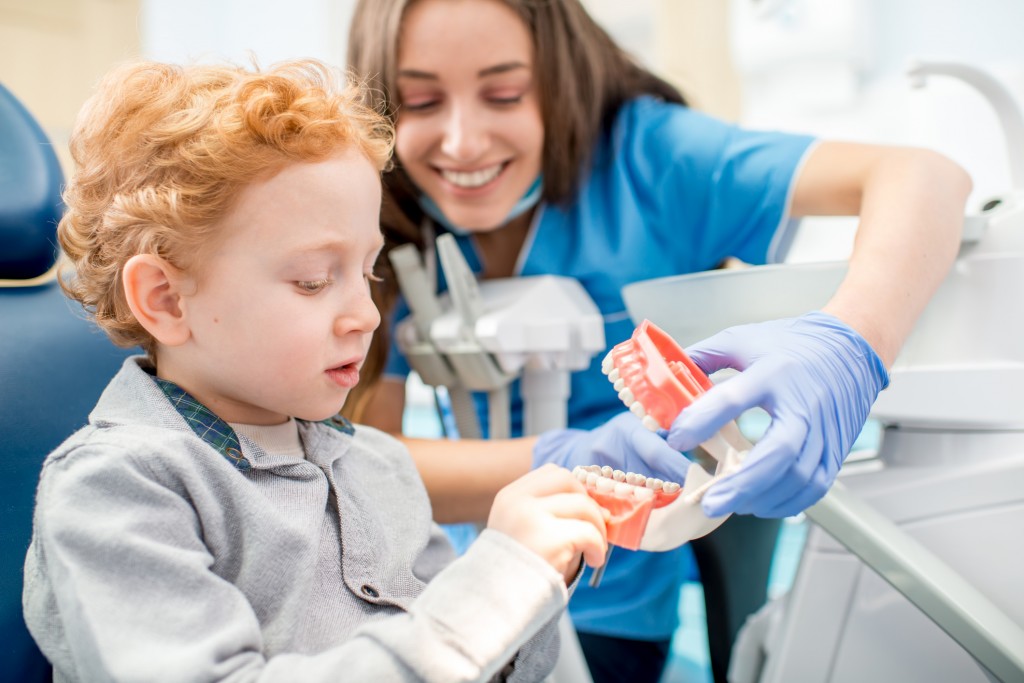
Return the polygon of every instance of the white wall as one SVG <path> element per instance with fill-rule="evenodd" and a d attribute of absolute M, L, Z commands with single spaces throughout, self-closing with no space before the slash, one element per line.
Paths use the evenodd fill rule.
<path fill-rule="evenodd" d="M 245 63 L 253 56 L 263 65 L 290 58 L 314 57 L 339 66 L 344 64 L 347 30 L 355 0 L 182 0 L 143 0 L 140 21 L 143 54 L 150 58 L 165 61 L 209 61 L 228 60 Z"/>
<path fill-rule="evenodd" d="M 931 78 L 925 89 L 912 89 L 903 73 L 913 58 L 960 61 L 984 68 L 1003 82 L 1021 100 L 1024 96 L 1024 44 L 1019 33 L 1024 24 L 1024 3 L 1014 0 L 975 0 L 969 3 L 952 0 L 773 0 L 732 0 L 732 31 L 730 40 L 744 95 L 741 119 L 747 126 L 804 131 L 825 137 L 870 142 L 917 145 L 939 150 L 962 164 L 974 178 L 975 188 L 967 207 L 971 213 L 986 199 L 1010 187 L 1008 150 L 996 117 L 988 102 L 973 88 L 949 78 Z M 790 260 L 803 261 L 845 257 L 852 243 L 854 222 L 841 219 L 807 220 Z M 837 230 L 817 230 L 826 221 L 837 225 Z"/>
<path fill-rule="evenodd" d="M 144 56 L 162 61 L 225 60 L 245 61 L 252 52 L 264 63 L 309 55 L 339 65 L 344 62 L 348 25 L 356 0 L 149 0 L 142 0 L 140 23 Z M 582 0 L 589 11 L 629 50 L 649 64 L 656 58 L 652 38 L 655 26 L 658 0 L 633 0 L 626 4 L 619 0 Z"/>
<path fill-rule="evenodd" d="M 966 167 L 976 182 L 971 208 L 1009 186 L 1007 152 L 994 114 L 981 96 L 965 85 L 948 79 L 933 78 L 924 90 L 911 91 L 901 72 L 912 56 L 967 61 L 988 69 L 1024 97 L 1024 3 L 1019 0 L 729 0 L 582 0 L 592 14 L 621 44 L 650 66 L 689 89 L 695 104 L 752 127 L 802 131 L 825 137 L 884 143 L 921 145 L 944 152 Z M 245 62 L 253 55 L 263 64 L 298 56 L 314 56 L 339 65 L 344 63 L 346 36 L 354 0 L 142 0 L 140 28 L 143 55 L 161 60 L 226 59 Z M 845 257 L 852 243 L 854 220 L 808 221 L 790 259 L 803 261 Z M 705 9 L 727 5 L 730 13 L 726 23 Z M 695 74 L 713 72 L 715 79 L 701 81 Z M 741 105 L 732 105 L 738 80 Z M 816 229 L 828 221 L 837 227 L 831 230 Z M 724 59 L 720 46 L 730 46 Z"/>

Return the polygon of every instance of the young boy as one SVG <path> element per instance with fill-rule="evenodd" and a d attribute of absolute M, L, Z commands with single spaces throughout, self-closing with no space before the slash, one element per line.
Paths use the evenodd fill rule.
<path fill-rule="evenodd" d="M 463 557 L 455 559 L 432 519 L 427 495 L 406 451 L 392 437 L 337 416 L 356 382 L 379 316 L 368 292 L 382 240 L 378 225 L 380 173 L 391 151 L 391 130 L 380 116 L 359 104 L 360 91 L 339 83 L 325 66 L 306 60 L 255 73 L 234 67 L 183 67 L 146 63 L 124 66 L 107 77 L 83 111 L 71 144 L 77 170 L 69 184 L 59 238 L 75 272 L 64 286 L 120 345 L 142 345 L 148 356 L 129 359 L 105 390 L 87 425 L 51 454 L 43 466 L 25 575 L 24 604 L 27 624 L 61 681 L 352 680 L 539 680 L 551 670 L 556 656 L 555 622 L 583 558 L 597 566 L 606 550 L 603 513 L 567 471 L 551 466 L 518 480 L 497 495 L 487 529 Z"/>

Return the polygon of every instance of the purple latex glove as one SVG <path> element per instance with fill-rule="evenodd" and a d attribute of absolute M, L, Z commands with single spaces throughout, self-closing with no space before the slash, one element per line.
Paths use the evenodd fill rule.
<path fill-rule="evenodd" d="M 762 517 L 782 517 L 800 513 L 825 495 L 865 422 L 878 393 L 888 385 L 889 376 L 880 358 L 860 335 L 836 317 L 816 310 L 800 317 L 732 327 L 686 349 L 695 363 L 708 374 L 729 367 L 743 372 L 715 386 L 678 416 L 668 432 L 667 443 L 678 450 L 689 450 L 713 435 L 719 428 L 753 406 L 765 409 L 773 419 L 766 432 L 747 456 L 740 470 L 712 486 L 701 501 L 706 515 L 715 517 L 729 513 L 753 514 Z"/>
<path fill-rule="evenodd" d="M 645 428 L 637 417 L 631 413 L 625 411 L 593 430 L 567 429 L 552 430 L 542 434 L 533 449 L 533 469 L 547 463 L 553 463 L 571 470 L 576 466 L 596 465 L 603 466 L 607 465 L 626 472 L 634 472 L 683 484 L 690 462 L 684 455 L 667 444 L 664 437 Z"/>

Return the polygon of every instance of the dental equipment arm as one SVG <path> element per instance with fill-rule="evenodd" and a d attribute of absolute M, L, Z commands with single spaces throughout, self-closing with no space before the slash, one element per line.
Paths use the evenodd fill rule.
<path fill-rule="evenodd" d="M 984 668 L 1003 683 L 1024 681 L 1024 629 L 945 563 L 901 529 L 837 482 L 820 502 L 806 511 L 807 516 L 862 560 L 948 634 Z"/>
<path fill-rule="evenodd" d="M 443 386 L 447 387 L 454 417 L 461 437 L 469 439 L 480 438 L 481 433 L 471 396 L 466 388 L 456 376 L 446 360 L 435 348 L 430 339 L 430 325 L 444 312 L 434 293 L 434 289 L 424 269 L 415 245 L 407 244 L 391 250 L 388 254 L 401 289 L 410 309 L 417 338 L 408 342 L 407 354 L 425 383 L 432 386 Z"/>
<path fill-rule="evenodd" d="M 489 438 L 509 438 L 511 431 L 510 425 L 508 384 L 513 380 L 514 376 L 501 370 L 490 354 L 480 345 L 476 335 L 476 325 L 485 312 L 481 292 L 475 276 L 464 259 L 453 235 L 445 233 L 437 238 L 436 245 L 441 265 L 446 277 L 456 323 L 446 348 L 447 356 L 463 384 L 471 389 L 487 391 L 488 402 Z"/>
<path fill-rule="evenodd" d="M 843 545 L 904 596 L 953 639 L 985 669 L 1003 683 L 1024 681 L 1024 629 L 946 563 L 874 508 L 846 489 L 841 482 L 835 482 L 825 496 L 816 504 L 805 511 L 807 517 Z"/>
<path fill-rule="evenodd" d="M 529 435 L 565 426 L 570 371 L 586 368 L 594 354 L 605 348 L 602 317 L 577 281 L 553 276 L 511 278 L 477 283 L 452 235 L 446 234 L 436 239 L 436 249 L 450 291 L 435 298 L 436 285 L 428 278 L 414 248 L 393 250 L 392 255 L 402 291 L 414 315 L 396 325 L 397 344 L 428 385 L 458 385 L 468 390 L 488 392 L 490 428 L 487 442 L 474 439 L 442 440 L 403 439 L 413 455 L 434 504 L 435 520 L 448 523 L 485 520 L 493 497 L 500 488 L 529 471 L 535 438 L 502 439 L 510 430 L 507 386 L 516 376 L 523 376 L 524 432 Z M 404 403 L 404 385 L 383 380 L 372 391 L 366 413 L 372 417 L 377 409 L 387 413 Z"/>

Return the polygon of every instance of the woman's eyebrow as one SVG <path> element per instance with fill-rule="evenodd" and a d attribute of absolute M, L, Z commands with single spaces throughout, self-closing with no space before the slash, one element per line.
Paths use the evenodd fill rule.
<path fill-rule="evenodd" d="M 398 72 L 397 76 L 400 78 L 409 78 L 425 80 L 438 80 L 437 74 L 413 69 L 403 69 Z"/>
<path fill-rule="evenodd" d="M 490 66 L 478 71 L 478 77 L 483 77 L 513 71 L 519 69 L 529 69 L 529 65 L 520 61 L 511 61 Z M 435 73 L 414 69 L 400 69 L 397 75 L 400 78 L 407 78 L 423 80 L 438 80 L 439 76 Z"/>
<path fill-rule="evenodd" d="M 479 71 L 478 76 L 482 77 L 512 71 L 519 69 L 529 69 L 529 65 L 520 61 L 511 61 L 488 67 Z"/>

